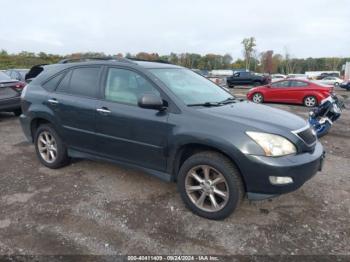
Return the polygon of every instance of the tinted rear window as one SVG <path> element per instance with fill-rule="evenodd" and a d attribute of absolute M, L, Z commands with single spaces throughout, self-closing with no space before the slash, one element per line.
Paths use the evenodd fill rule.
<path fill-rule="evenodd" d="M 91 67 L 87 68 L 78 68 L 73 70 L 70 82 L 70 93 L 83 96 L 92 97 L 96 97 L 97 93 L 97 88 L 99 79 L 100 67 Z"/>
<path fill-rule="evenodd" d="M 55 90 L 60 82 L 63 76 L 63 74 L 60 74 L 56 76 L 50 79 L 50 80 L 43 84 L 43 86 L 46 90 L 51 91 Z"/>
<path fill-rule="evenodd" d="M 100 67 L 85 67 L 83 68 L 78 68 L 71 70 L 67 73 L 65 75 L 58 85 L 57 90 L 59 92 L 67 93 L 81 96 L 92 97 L 96 97 L 97 93 L 100 69 Z"/>
<path fill-rule="evenodd" d="M 68 71 L 70 72 L 67 72 L 61 81 L 57 89 L 58 92 L 68 93 L 70 88 L 70 80 L 72 71 Z"/>

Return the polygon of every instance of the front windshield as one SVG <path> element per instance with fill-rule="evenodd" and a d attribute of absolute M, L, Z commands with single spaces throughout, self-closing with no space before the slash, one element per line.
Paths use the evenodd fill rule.
<path fill-rule="evenodd" d="M 150 69 L 151 72 L 156 76 L 164 83 L 165 83 L 170 90 L 187 105 L 210 103 L 220 102 L 234 97 L 230 94 L 218 86 L 213 83 L 209 80 L 195 73 L 190 70 L 181 68 L 165 68 L 161 69 Z"/>

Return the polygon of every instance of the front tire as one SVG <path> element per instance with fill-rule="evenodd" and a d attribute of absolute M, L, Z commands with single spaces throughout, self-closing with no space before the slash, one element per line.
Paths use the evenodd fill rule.
<path fill-rule="evenodd" d="M 306 96 L 303 101 L 303 104 L 307 107 L 315 107 L 317 105 L 317 101 L 316 97 L 312 96 Z"/>
<path fill-rule="evenodd" d="M 69 163 L 69 158 L 67 154 L 67 150 L 62 140 L 57 133 L 54 128 L 51 124 L 43 124 L 45 125 L 40 125 L 36 131 L 35 136 L 35 145 L 37 156 L 42 164 L 51 169 L 56 169 L 64 166 Z"/>
<path fill-rule="evenodd" d="M 262 103 L 264 102 L 264 98 L 262 94 L 260 93 L 254 93 L 252 97 L 252 101 L 255 103 Z"/>
<path fill-rule="evenodd" d="M 178 177 L 178 189 L 183 200 L 187 207 L 194 213 L 198 215 L 209 219 L 220 220 L 229 216 L 238 206 L 242 200 L 244 195 L 244 189 L 240 174 L 232 162 L 227 157 L 215 152 L 208 151 L 194 154 L 184 162 L 180 169 Z"/>

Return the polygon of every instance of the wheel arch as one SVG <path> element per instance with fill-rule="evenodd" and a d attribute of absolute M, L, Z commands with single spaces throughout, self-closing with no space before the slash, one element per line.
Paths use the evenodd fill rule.
<path fill-rule="evenodd" d="M 49 118 L 42 116 L 38 116 L 34 118 L 33 118 L 30 123 L 30 130 L 31 134 L 32 142 L 34 142 L 34 139 L 35 133 L 37 129 L 40 125 L 47 124 L 52 124 L 53 126 L 53 120 L 52 122 Z"/>
<path fill-rule="evenodd" d="M 215 146 L 197 142 L 193 142 L 185 144 L 184 144 L 179 147 L 176 151 L 173 163 L 172 170 L 172 180 L 175 181 L 177 180 L 178 171 L 179 171 L 182 165 L 188 158 L 197 153 L 206 151 L 210 151 L 218 153 L 228 158 L 233 164 L 236 167 L 240 174 L 245 190 L 246 190 L 246 185 L 244 177 L 240 168 L 232 153 L 230 153 L 226 150 L 222 148 Z"/>

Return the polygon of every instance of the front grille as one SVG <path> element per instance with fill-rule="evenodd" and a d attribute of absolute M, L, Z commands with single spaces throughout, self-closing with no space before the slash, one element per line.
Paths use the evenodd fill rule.
<path fill-rule="evenodd" d="M 313 145 L 316 141 L 316 136 L 314 130 L 313 131 L 312 127 L 308 127 L 308 128 L 303 130 L 299 132 L 296 132 L 296 135 L 300 137 L 307 145 Z"/>

